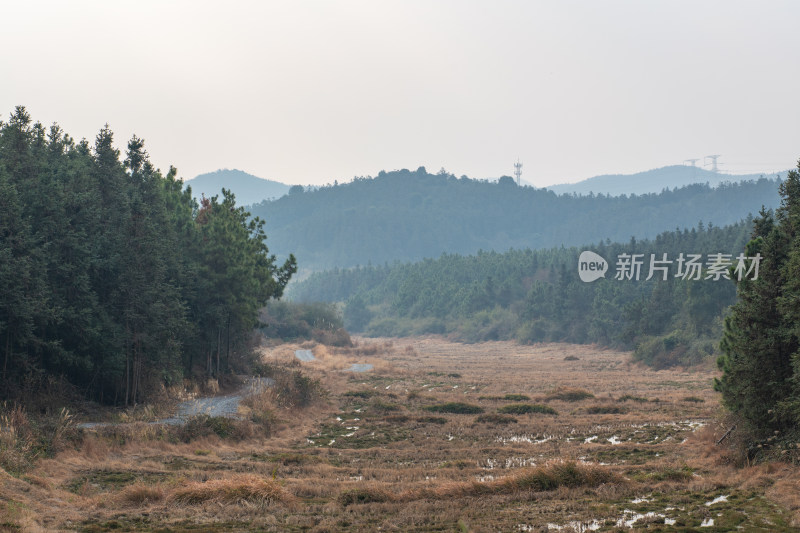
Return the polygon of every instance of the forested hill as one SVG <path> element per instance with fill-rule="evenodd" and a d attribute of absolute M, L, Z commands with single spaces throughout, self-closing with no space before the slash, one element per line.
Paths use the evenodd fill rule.
<path fill-rule="evenodd" d="M 270 248 L 279 255 L 295 252 L 300 270 L 314 270 L 436 257 L 444 253 L 472 254 L 482 250 L 534 249 L 595 243 L 607 240 L 626 242 L 631 238 L 653 238 L 664 230 L 697 226 L 698 221 L 719 226 L 734 223 L 763 206 L 773 208 L 778 206 L 777 182 L 769 179 L 718 186 L 696 185 L 641 196 L 559 195 L 546 190 L 518 186 L 509 178 L 503 178 L 497 183 L 460 178 L 441 172 L 433 176 L 422 169 L 381 172 L 376 178 L 357 178 L 349 184 L 327 186 L 307 192 L 296 186 L 286 197 L 252 206 L 252 213 L 266 220 L 270 231 Z"/>
<path fill-rule="evenodd" d="M 722 313 L 736 298 L 735 284 L 721 275 L 717 277 L 708 271 L 716 253 L 726 254 L 731 264 L 744 249 L 753 228 L 749 220 L 725 227 L 697 227 L 690 230 L 663 232 L 653 240 L 602 244 L 590 248 L 610 263 L 605 277 L 587 284 L 578 275 L 579 248 L 555 248 L 543 250 L 514 250 L 503 253 L 484 252 L 471 256 L 449 255 L 414 263 L 370 266 L 319 272 L 291 287 L 290 298 L 299 301 L 345 302 L 344 317 L 347 329 L 375 336 L 398 336 L 434 333 L 444 334 L 468 342 L 514 338 L 521 342 L 560 341 L 597 344 L 636 350 L 636 356 L 656 367 L 694 363 L 713 353 L 722 332 Z M 642 254 L 641 277 L 629 279 L 617 275 L 618 259 L 625 254 Z M 692 276 L 680 266 L 681 253 L 702 256 L 702 272 Z M 660 260 L 667 254 L 669 272 L 665 281 L 660 270 L 648 281 L 651 255 Z"/>

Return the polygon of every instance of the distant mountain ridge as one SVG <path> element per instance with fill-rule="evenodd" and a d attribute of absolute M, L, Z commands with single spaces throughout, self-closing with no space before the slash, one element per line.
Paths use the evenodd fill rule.
<path fill-rule="evenodd" d="M 473 254 L 481 250 L 536 249 L 590 244 L 610 239 L 617 242 L 655 237 L 665 230 L 696 227 L 700 221 L 718 226 L 735 223 L 764 206 L 772 208 L 779 206 L 778 183 L 774 178 L 718 185 L 696 184 L 645 195 L 616 196 L 558 195 L 549 190 L 517 186 L 511 178 L 492 182 L 440 173 L 433 175 L 421 167 L 417 171 L 403 170 L 379 173 L 376 177 L 357 178 L 351 182 L 295 191 L 278 199 L 251 206 L 250 213 L 265 220 L 270 251 L 283 258 L 294 252 L 301 272 L 397 261 L 415 261 L 425 258 L 437 258 L 443 253 Z"/>
<path fill-rule="evenodd" d="M 199 175 L 185 182 L 184 186 L 191 186 L 194 197 L 200 198 L 203 194 L 207 197 L 221 194 L 221 188 L 233 190 L 238 205 L 252 205 L 266 200 L 279 198 L 288 193 L 290 186 L 283 183 L 258 177 L 237 169 L 221 169 L 216 171 Z"/>
<path fill-rule="evenodd" d="M 628 175 L 618 174 L 597 176 L 570 184 L 561 184 L 543 187 L 558 194 L 587 194 L 591 193 L 617 196 L 621 195 L 658 193 L 667 188 L 671 189 L 697 183 L 708 183 L 712 188 L 728 181 L 734 183 L 752 180 L 757 180 L 762 177 L 771 178 L 778 176 L 784 179 L 788 170 L 770 174 L 764 173 L 741 175 L 736 175 L 713 172 L 702 168 L 683 165 L 674 165 Z"/>

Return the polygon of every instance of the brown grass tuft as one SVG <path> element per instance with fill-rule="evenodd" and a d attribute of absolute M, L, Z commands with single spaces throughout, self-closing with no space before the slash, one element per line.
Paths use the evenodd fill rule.
<path fill-rule="evenodd" d="M 118 495 L 118 501 L 124 505 L 143 506 L 148 504 L 162 501 L 165 496 L 164 490 L 160 487 L 148 485 L 141 483 L 136 483 L 123 488 Z"/>
<path fill-rule="evenodd" d="M 294 497 L 283 489 L 276 481 L 249 474 L 223 479 L 212 480 L 205 482 L 194 482 L 176 490 L 171 494 L 169 501 L 180 504 L 195 505 L 207 502 L 214 502 L 226 504 L 240 504 L 245 502 L 260 505 L 285 504 L 293 502 Z"/>
<path fill-rule="evenodd" d="M 523 469 L 520 473 L 486 483 L 478 482 L 446 482 L 433 489 L 426 488 L 408 491 L 397 499 L 405 500 L 458 498 L 494 494 L 511 494 L 523 491 L 531 491 L 540 492 L 553 491 L 560 488 L 595 487 L 608 483 L 621 483 L 622 479 L 615 473 L 599 466 L 579 464 L 572 462 L 558 462 L 538 467 Z"/>

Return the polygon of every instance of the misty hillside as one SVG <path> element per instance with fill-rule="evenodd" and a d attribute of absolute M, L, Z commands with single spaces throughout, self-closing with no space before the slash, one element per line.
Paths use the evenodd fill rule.
<path fill-rule="evenodd" d="M 712 172 L 702 168 L 683 165 L 675 165 L 627 175 L 618 174 L 597 176 L 576 183 L 553 185 L 545 188 L 559 194 L 569 193 L 586 194 L 591 193 L 613 195 L 658 193 L 667 188 L 681 187 L 692 184 L 701 183 L 707 183 L 713 187 L 726 182 L 735 183 L 750 180 L 757 180 L 762 177 L 775 178 L 776 175 L 753 174 L 747 175 L 735 175 Z M 785 179 L 786 171 L 777 174 Z"/>
<path fill-rule="evenodd" d="M 777 180 L 764 179 L 712 188 L 706 185 L 693 185 L 662 193 L 628 197 L 556 195 L 553 191 L 516 186 L 510 178 L 493 183 L 443 174 L 431 175 L 421 168 L 416 171 L 404 170 L 380 173 L 376 178 L 358 178 L 352 182 L 292 194 L 250 207 L 251 213 L 265 219 L 270 251 L 282 258 L 293 252 L 302 271 L 439 257 L 443 253 L 473 254 L 479 251 L 576 246 L 603 241 L 627 242 L 633 235 L 638 239 L 654 237 L 665 230 L 696 227 L 700 221 L 718 226 L 734 223 L 765 206 L 778 206 Z"/>
<path fill-rule="evenodd" d="M 203 193 L 207 198 L 216 195 L 221 195 L 221 188 L 233 190 L 238 205 L 248 205 L 258 203 L 264 200 L 281 197 L 287 193 L 290 186 L 279 182 L 261 178 L 236 169 L 221 169 L 214 172 L 201 174 L 185 182 L 186 186 L 192 186 L 192 193 L 195 198 L 200 198 Z"/>

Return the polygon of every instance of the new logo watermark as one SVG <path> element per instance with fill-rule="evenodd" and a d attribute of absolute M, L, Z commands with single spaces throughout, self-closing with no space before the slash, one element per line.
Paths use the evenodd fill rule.
<path fill-rule="evenodd" d="M 604 258 L 592 251 L 584 251 L 580 254 L 579 261 L 579 275 L 581 280 L 585 282 L 591 282 L 604 276 L 608 269 L 608 264 Z"/>
<path fill-rule="evenodd" d="M 704 260 L 703 254 L 681 254 L 674 260 L 669 259 L 667 253 L 659 254 L 649 254 L 649 261 L 645 262 L 645 254 L 634 254 L 622 253 L 617 255 L 614 279 L 640 281 L 643 267 L 648 266 L 646 281 L 656 277 L 666 281 L 669 276 L 686 280 L 731 280 L 731 267 L 737 280 L 747 279 L 756 280 L 758 276 L 761 254 L 752 257 L 748 257 L 741 253 L 734 258 L 732 254 L 715 253 L 706 255 Z M 583 282 L 592 282 L 606 275 L 608 264 L 603 257 L 593 251 L 582 251 L 578 261 L 578 275 Z"/>

